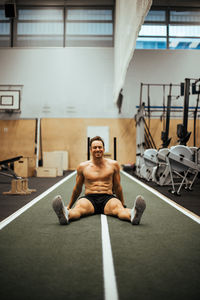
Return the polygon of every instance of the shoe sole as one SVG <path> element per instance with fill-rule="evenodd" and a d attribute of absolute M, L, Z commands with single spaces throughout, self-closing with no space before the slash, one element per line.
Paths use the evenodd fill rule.
<path fill-rule="evenodd" d="M 135 207 L 136 212 L 134 217 L 131 223 L 134 225 L 139 225 L 140 223 L 141 218 L 144 211 L 146 207 L 146 204 L 144 198 L 140 196 L 139 196 L 136 198 Z"/>
<path fill-rule="evenodd" d="M 60 196 L 56 196 L 53 201 L 52 205 L 55 212 L 58 218 L 61 225 L 66 225 L 68 224 L 68 220 L 66 218 L 63 211 L 64 205 L 62 200 Z"/>

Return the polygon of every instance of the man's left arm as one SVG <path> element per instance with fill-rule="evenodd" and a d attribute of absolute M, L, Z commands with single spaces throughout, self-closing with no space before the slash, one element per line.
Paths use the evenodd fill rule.
<path fill-rule="evenodd" d="M 124 200 L 122 188 L 120 181 L 120 168 L 118 163 L 116 161 L 114 167 L 113 184 L 113 188 L 115 193 L 117 197 L 122 203 L 123 207 L 124 205 Z"/>

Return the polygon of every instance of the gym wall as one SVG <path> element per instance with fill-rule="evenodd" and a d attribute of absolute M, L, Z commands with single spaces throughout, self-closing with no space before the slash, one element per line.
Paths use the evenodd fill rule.
<path fill-rule="evenodd" d="M 0 137 L 1 143 L 0 156 L 1 160 L 20 155 L 27 157 L 33 156 L 35 149 L 35 118 L 41 118 L 43 151 L 62 150 L 69 150 L 69 169 L 74 169 L 80 161 L 87 159 L 87 126 L 110 126 L 110 145 L 112 154 L 113 137 L 117 136 L 117 158 L 120 164 L 135 161 L 135 132 L 134 116 L 137 111 L 136 107 L 139 103 L 140 83 L 180 83 L 186 77 L 199 77 L 198 61 L 199 57 L 199 51 L 189 50 L 136 50 L 128 71 L 123 92 L 124 96 L 121 114 L 118 114 L 117 107 L 113 104 L 112 97 L 113 67 L 113 48 L 89 48 L 41 49 L 0 49 L 0 85 L 7 85 L 18 84 L 24 86 L 22 91 L 21 114 L 0 114 Z M 159 119 L 151 119 L 151 130 L 157 146 L 161 145 L 161 138 L 162 124 Z M 173 137 L 173 143 L 176 143 L 176 124 L 183 121 L 176 119 L 170 121 L 170 131 L 169 135 Z M 152 99 L 152 105 L 162 105 L 162 99 L 156 97 Z M 197 145 L 200 146 L 199 133 L 199 119 L 197 131 L 198 136 Z M 193 121 L 189 119 L 188 130 L 192 129 Z M 192 136 L 188 144 L 192 145 Z"/>
<path fill-rule="evenodd" d="M 110 139 L 109 152 L 112 159 L 114 154 L 113 143 L 113 138 L 117 136 L 117 158 L 120 164 L 127 162 L 133 162 L 135 158 L 135 123 L 133 119 L 65 119 L 48 119 L 41 119 L 42 149 L 42 151 L 52 151 L 61 150 L 68 151 L 69 155 L 69 169 L 76 169 L 77 165 L 82 161 L 87 160 L 87 126 L 108 126 Z M 22 120 L 10 121 L 0 120 L 0 140 L 2 141 L 1 145 L 0 160 L 2 160 L 16 156 L 21 155 L 25 157 L 32 157 L 36 155 L 34 154 L 35 148 L 35 120 Z M 22 129 L 26 127 L 26 131 Z"/>
<path fill-rule="evenodd" d="M 150 131 L 152 135 L 155 142 L 157 148 L 160 148 L 162 144 L 161 135 L 161 133 L 163 129 L 163 125 L 160 119 L 152 119 L 150 122 Z M 177 131 L 177 126 L 178 124 L 182 124 L 183 120 L 181 119 L 173 119 L 171 120 L 170 121 L 169 134 L 169 138 L 171 138 L 170 147 L 178 144 Z M 193 146 L 193 120 L 191 119 L 189 120 L 188 121 L 188 132 L 192 132 L 192 133 L 189 140 L 187 144 L 189 146 Z M 200 119 L 197 120 L 196 129 L 196 146 L 200 147 Z M 146 121 L 148 125 L 148 120 L 146 120 Z"/>
<path fill-rule="evenodd" d="M 25 157 L 34 157 L 35 153 L 35 127 L 36 123 L 35 120 L 0 120 L 0 138 L 1 142 L 0 155 L 0 161 L 4 160 L 21 155 Z"/>
<path fill-rule="evenodd" d="M 23 85 L 21 107 L 21 114 L 12 116 L 2 115 L 0 118 L 90 118 L 91 116 L 95 118 L 107 118 L 118 117 L 118 110 L 112 99 L 113 61 L 113 48 L 86 48 L 63 48 L 11 49 L 0 49 L 0 84 L 16 84 Z"/>
<path fill-rule="evenodd" d="M 200 78 L 198 63 L 200 55 L 199 50 L 135 50 L 133 58 L 131 61 L 127 74 L 124 89 L 124 98 L 122 112 L 122 116 L 131 117 L 129 113 L 136 112 L 136 107 L 139 103 L 140 95 L 140 83 L 167 84 L 179 84 L 185 80 L 185 78 Z M 162 105 L 163 102 L 162 95 L 150 92 L 150 105 Z M 196 95 L 191 97 L 190 98 L 190 106 L 196 106 Z M 142 99 L 147 105 L 147 96 L 144 91 Z M 183 99 L 181 103 L 181 100 L 179 105 L 183 105 Z M 172 105 L 176 105 L 173 99 Z M 174 89 L 172 89 L 172 96 L 174 93 Z M 166 96 L 168 91 L 166 89 Z"/>
<path fill-rule="evenodd" d="M 0 114 L 0 119 L 33 118 L 128 118 L 133 118 L 137 110 L 136 107 L 139 103 L 140 89 L 140 83 L 181 83 L 186 77 L 199 78 L 199 70 L 198 66 L 199 56 L 199 50 L 136 50 L 127 73 L 123 94 L 124 96 L 122 108 L 122 113 L 118 115 L 118 110 L 116 106 L 113 102 L 112 94 L 113 74 L 113 48 L 77 48 L 19 49 L 12 48 L 6 49 L 1 48 L 0 51 L 0 85 L 7 85 L 18 84 L 24 86 L 22 91 L 21 114 L 10 116 L 4 114 Z M 162 100 L 160 96 L 155 97 L 151 99 L 151 105 L 162 105 Z"/>
<path fill-rule="evenodd" d="M 113 158 L 114 149 L 113 148 L 113 138 L 117 136 L 117 159 L 120 165 L 123 164 L 135 162 L 136 154 L 136 129 L 134 119 L 65 119 L 59 118 L 51 119 L 41 119 L 42 147 L 42 151 L 54 151 L 59 150 L 68 151 L 69 155 L 69 169 L 76 169 L 77 165 L 82 161 L 87 160 L 87 126 L 109 126 L 110 142 L 110 148 L 109 152 Z M 0 160 L 2 160 L 21 155 L 25 157 L 35 157 L 35 132 L 36 120 L 0 120 L 0 137 L 1 143 Z M 150 128 L 157 147 L 160 147 L 162 142 L 161 140 L 162 122 L 159 120 L 152 119 Z M 169 137 L 172 137 L 171 146 L 177 144 L 176 129 L 178 123 L 181 123 L 181 120 L 171 120 L 170 127 Z M 189 119 L 188 126 L 188 131 L 192 131 L 193 127 L 193 122 Z M 200 120 L 197 121 L 197 133 L 200 133 Z M 191 136 L 188 145 L 193 146 L 193 137 Z M 198 134 L 197 139 L 198 147 L 200 144 L 200 134 Z"/>

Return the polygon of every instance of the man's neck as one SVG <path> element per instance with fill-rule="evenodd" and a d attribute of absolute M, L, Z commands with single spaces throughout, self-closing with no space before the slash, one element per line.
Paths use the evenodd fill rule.
<path fill-rule="evenodd" d="M 99 166 L 103 164 L 104 164 L 104 157 L 97 158 L 93 157 L 92 160 L 93 164 Z"/>

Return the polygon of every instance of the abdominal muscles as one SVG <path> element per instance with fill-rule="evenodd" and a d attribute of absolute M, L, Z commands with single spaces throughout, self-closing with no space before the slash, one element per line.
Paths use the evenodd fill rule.
<path fill-rule="evenodd" d="M 85 194 L 96 193 L 101 193 L 112 194 L 112 188 L 113 172 L 105 172 L 104 174 L 100 173 L 92 172 L 94 173 L 86 174 L 85 175 Z"/>

